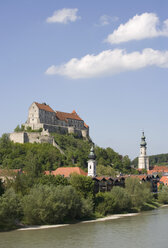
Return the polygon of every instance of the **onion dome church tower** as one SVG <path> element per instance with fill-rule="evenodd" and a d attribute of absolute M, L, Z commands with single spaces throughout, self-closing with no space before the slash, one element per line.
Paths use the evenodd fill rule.
<path fill-rule="evenodd" d="M 149 157 L 148 157 L 146 152 L 147 148 L 147 144 L 145 140 L 147 138 L 144 136 L 144 132 L 142 132 L 142 134 L 140 146 L 140 155 L 138 159 L 138 169 L 144 169 L 149 170 Z"/>
<path fill-rule="evenodd" d="M 87 157 L 89 158 L 88 163 L 88 176 L 95 177 L 96 177 L 96 157 L 94 153 L 94 148 L 92 145 L 89 156 Z"/>

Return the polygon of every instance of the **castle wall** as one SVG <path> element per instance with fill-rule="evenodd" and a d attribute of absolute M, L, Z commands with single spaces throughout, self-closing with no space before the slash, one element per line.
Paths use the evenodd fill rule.
<path fill-rule="evenodd" d="M 15 143 L 23 143 L 21 144 L 25 143 L 25 133 L 23 132 L 13 132 L 15 133 L 11 133 L 9 136 L 10 140 L 14 142 Z"/>
<path fill-rule="evenodd" d="M 42 123 L 54 125 L 56 124 L 57 120 L 55 112 L 51 112 L 40 109 L 39 110 L 39 115 L 40 123 Z"/>
<path fill-rule="evenodd" d="M 15 143 L 22 143 L 20 144 L 27 143 L 48 143 L 53 144 L 53 137 L 52 137 L 47 134 L 41 135 L 41 133 L 37 132 L 13 132 L 15 133 L 11 133 L 9 137 L 11 141 L 13 141 Z"/>
<path fill-rule="evenodd" d="M 39 123 L 40 123 L 39 114 L 39 109 L 34 102 L 30 107 L 29 110 L 28 115 L 28 119 L 26 123 L 31 124 L 32 124 L 32 128 L 34 123 L 34 125 L 35 125 Z"/>

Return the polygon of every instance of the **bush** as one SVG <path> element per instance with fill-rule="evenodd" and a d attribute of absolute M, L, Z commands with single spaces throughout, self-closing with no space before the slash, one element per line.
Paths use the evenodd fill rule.
<path fill-rule="evenodd" d="M 0 180 L 0 197 L 4 192 L 4 186 L 1 179 Z"/>
<path fill-rule="evenodd" d="M 68 179 L 60 175 L 41 175 L 43 176 L 39 178 L 38 181 L 39 184 L 48 185 L 52 185 L 56 186 L 61 185 L 65 186 L 70 184 L 69 183 Z"/>
<path fill-rule="evenodd" d="M 93 199 L 94 185 L 94 183 L 91 177 L 87 177 L 83 175 L 79 175 L 74 173 L 74 174 L 71 175 L 70 180 L 70 185 L 71 183 L 72 187 L 74 187 L 81 197 L 86 199 L 87 198 Z"/>
<path fill-rule="evenodd" d="M 158 201 L 163 204 L 168 204 L 168 187 L 167 186 L 163 186 L 162 189 L 158 194 Z"/>
<path fill-rule="evenodd" d="M 45 185 L 38 185 L 31 189 L 30 194 L 25 196 L 23 199 L 23 203 L 24 221 L 28 224 L 52 224 L 61 223 L 65 221 L 65 220 L 69 220 L 78 219 L 86 216 L 86 213 L 90 215 L 91 210 L 90 206 L 87 202 L 82 200 L 79 195 L 72 186 L 59 186 L 57 187 Z"/>
<path fill-rule="evenodd" d="M 145 203 L 151 203 L 153 199 L 152 193 L 151 193 L 150 189 L 150 185 L 149 183 L 140 181 L 138 178 L 127 178 L 125 182 L 125 188 L 128 194 L 131 198 L 132 204 L 132 206 L 138 209 L 139 211 L 142 208 Z"/>
<path fill-rule="evenodd" d="M 12 188 L 8 190 L 0 197 L 0 230 L 7 229 L 14 227 L 20 218 L 21 214 L 21 208 L 20 201 L 18 197 L 15 193 L 13 189 Z"/>
<path fill-rule="evenodd" d="M 126 212 L 130 211 L 131 207 L 131 199 L 130 197 L 125 190 L 125 189 L 116 186 L 112 188 L 111 192 L 99 193 L 96 196 L 96 211 L 104 215 L 118 213 Z"/>

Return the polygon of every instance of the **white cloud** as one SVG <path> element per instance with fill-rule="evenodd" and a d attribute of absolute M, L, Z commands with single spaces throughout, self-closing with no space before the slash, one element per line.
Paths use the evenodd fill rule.
<path fill-rule="evenodd" d="M 47 18 L 46 21 L 46 22 L 51 23 L 60 23 L 67 24 L 69 22 L 75 22 L 76 20 L 82 18 L 79 16 L 77 16 L 78 9 L 76 8 L 72 9 L 64 8 L 59 10 L 58 10 L 54 12 L 53 16 Z"/>
<path fill-rule="evenodd" d="M 144 13 L 141 15 L 135 15 L 134 17 L 124 24 L 122 24 L 115 30 L 114 30 L 112 34 L 108 35 L 107 39 L 105 41 L 110 43 L 112 44 L 116 44 L 129 41 L 132 40 L 141 40 L 147 38 L 151 38 L 161 36 L 168 36 L 168 19 L 164 21 L 161 30 L 159 27 L 159 19 L 156 14 L 152 13 Z"/>
<path fill-rule="evenodd" d="M 100 22 L 99 26 L 103 26 L 111 24 L 110 23 L 118 21 L 119 18 L 115 16 L 114 17 L 106 15 L 102 15 L 100 18 L 99 22 Z"/>
<path fill-rule="evenodd" d="M 124 50 L 119 49 L 111 50 L 106 50 L 102 52 L 97 55 L 87 55 L 81 58 L 82 59 L 73 58 L 68 62 L 62 65 L 58 66 L 53 65 L 46 70 L 46 74 L 51 75 L 56 74 L 66 76 L 73 79 L 84 78 L 90 78 L 102 76 L 111 75 L 126 71 L 131 71 L 136 70 L 150 66 L 155 66 L 164 68 L 168 68 L 168 51 L 164 51 L 154 50 L 150 48 L 146 48 L 141 53 L 137 51 L 136 52 L 128 53 Z"/>

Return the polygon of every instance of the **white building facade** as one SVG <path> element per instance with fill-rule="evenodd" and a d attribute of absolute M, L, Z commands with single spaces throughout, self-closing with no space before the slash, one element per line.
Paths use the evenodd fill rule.
<path fill-rule="evenodd" d="M 90 151 L 90 153 L 88 157 L 89 158 L 88 163 L 88 176 L 95 177 L 96 177 L 96 157 L 94 153 L 94 150 L 93 145 Z"/>
<path fill-rule="evenodd" d="M 144 136 L 144 132 L 142 132 L 142 134 L 140 146 L 140 155 L 138 159 L 138 169 L 142 170 L 143 169 L 149 170 L 149 157 L 147 155 L 147 144 L 145 140 L 147 138 Z"/>

